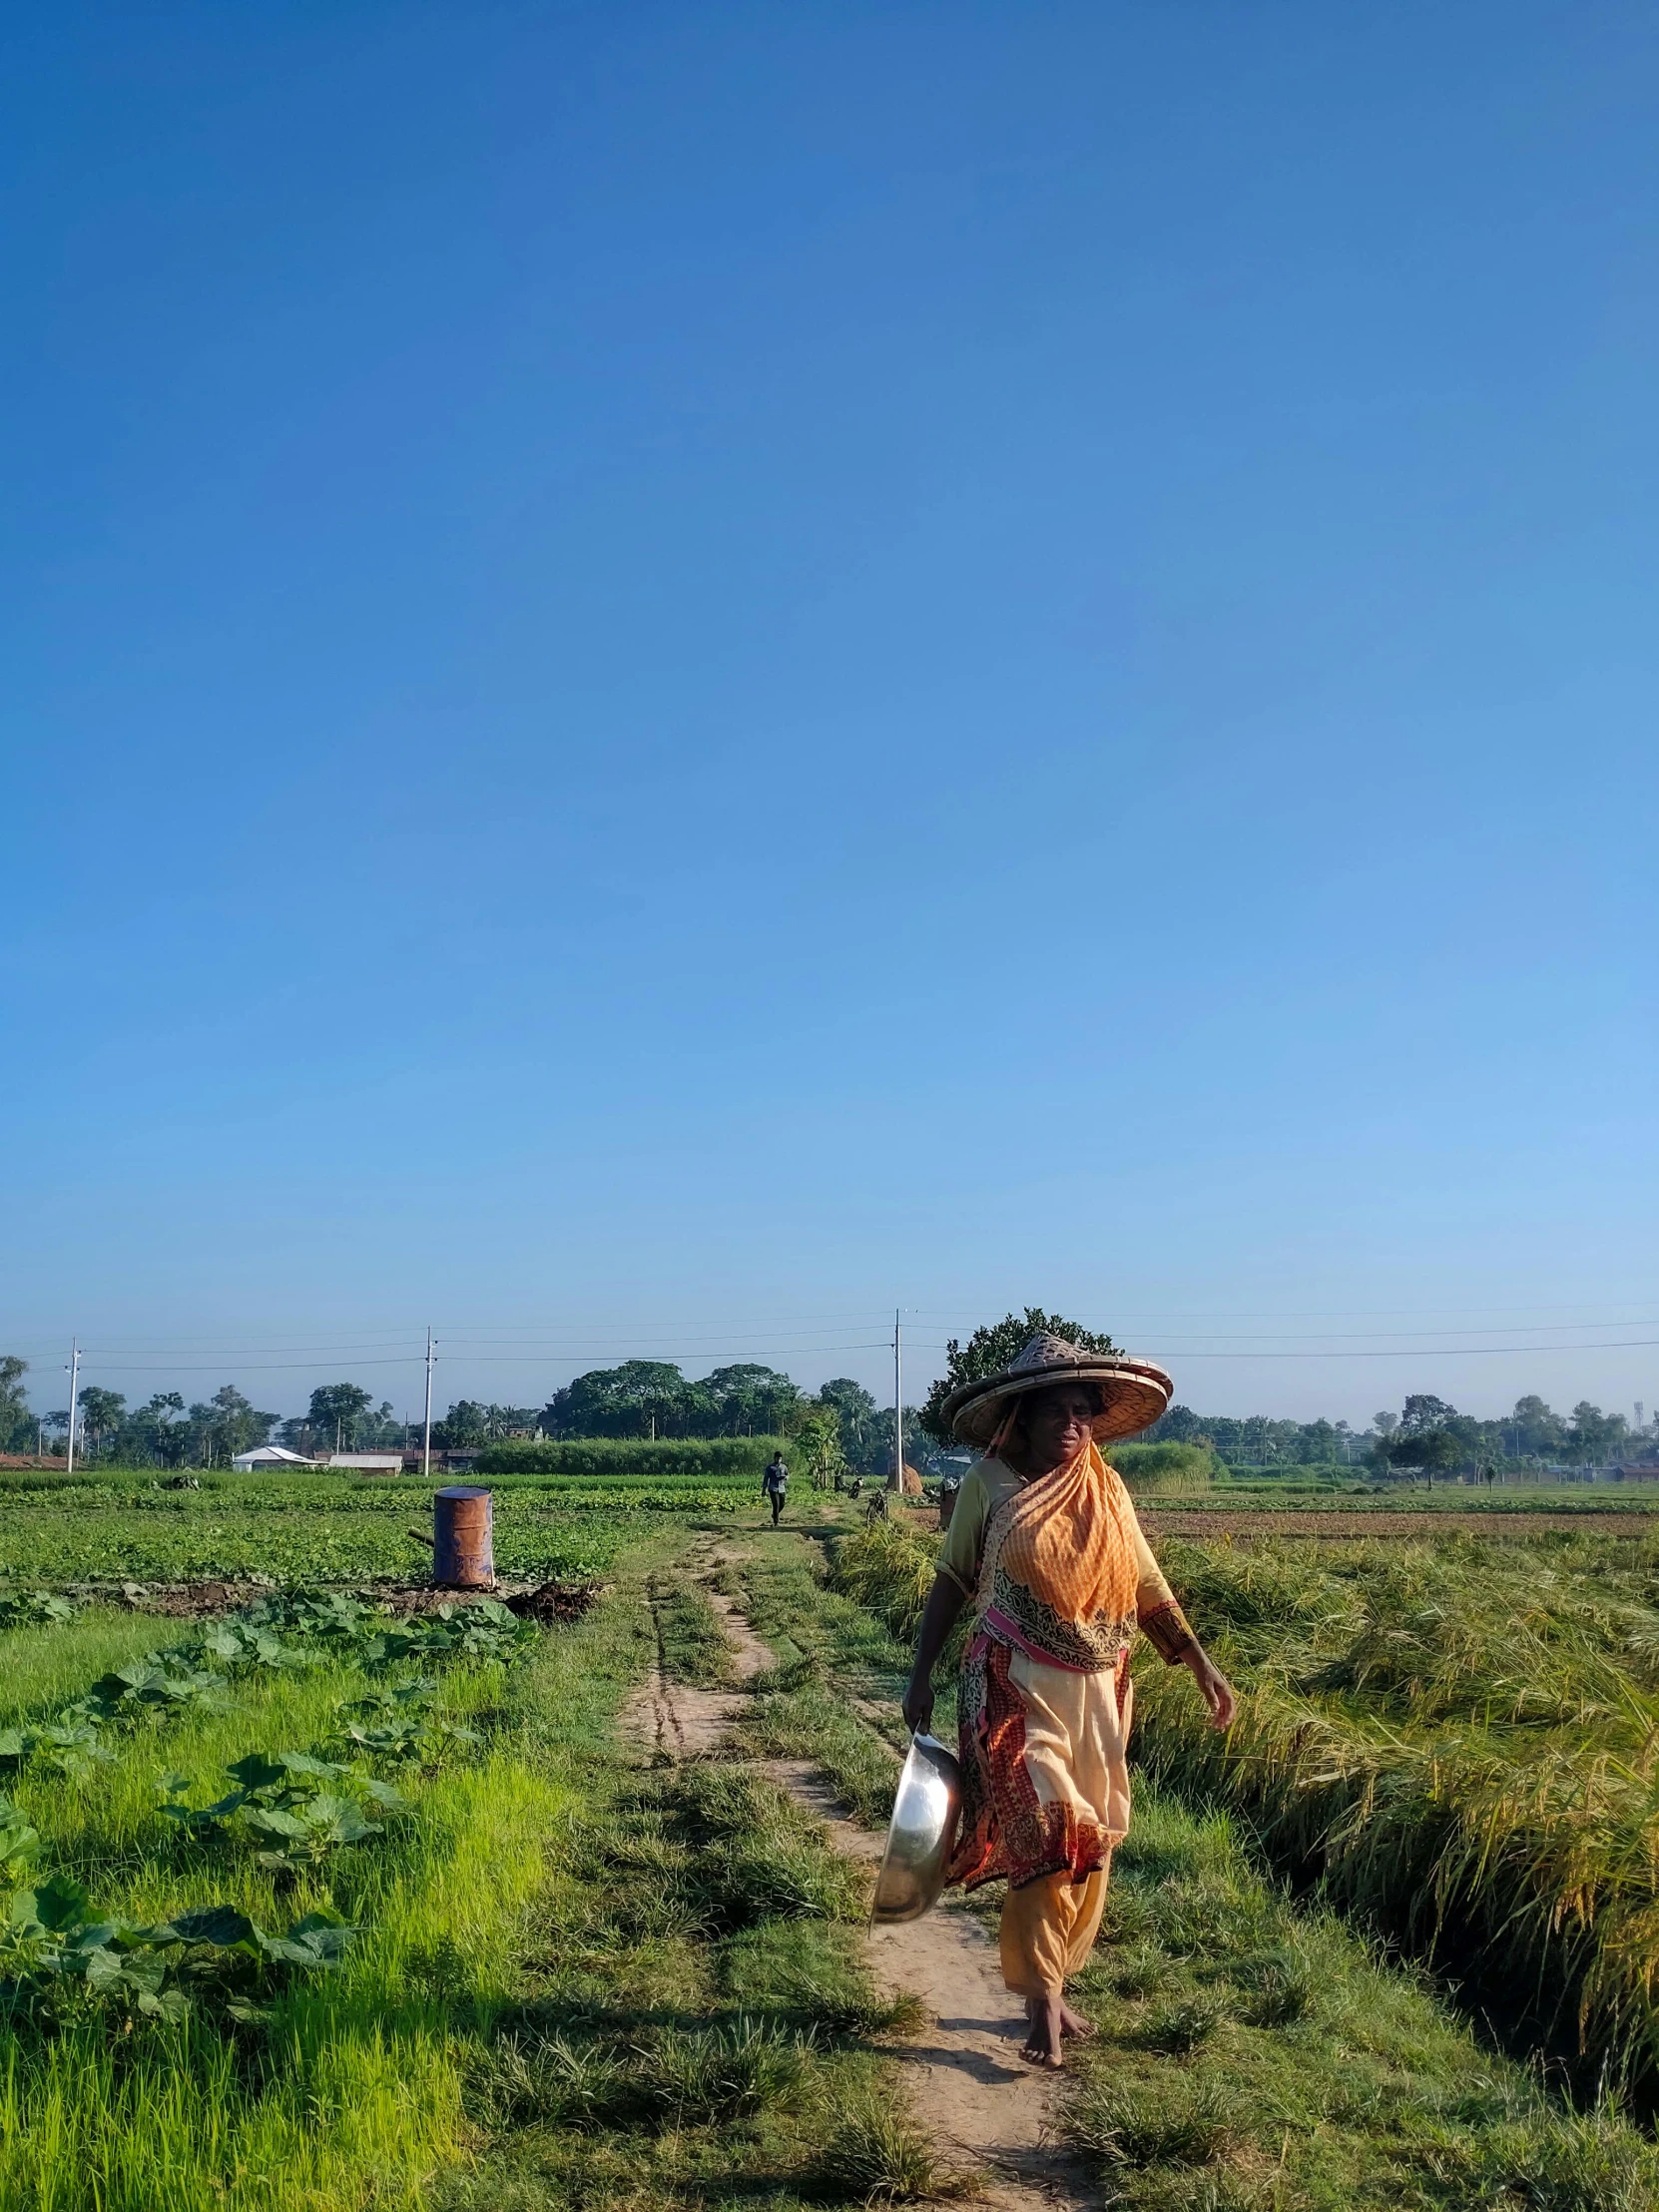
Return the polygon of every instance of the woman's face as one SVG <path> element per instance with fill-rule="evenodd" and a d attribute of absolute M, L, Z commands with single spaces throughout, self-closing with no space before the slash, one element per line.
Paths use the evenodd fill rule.
<path fill-rule="evenodd" d="M 1081 1383 L 1069 1383 L 1034 1392 L 1028 1398 L 1023 1420 L 1030 1471 L 1037 1474 L 1071 1462 L 1088 1442 L 1098 1407 L 1094 1393 Z"/>

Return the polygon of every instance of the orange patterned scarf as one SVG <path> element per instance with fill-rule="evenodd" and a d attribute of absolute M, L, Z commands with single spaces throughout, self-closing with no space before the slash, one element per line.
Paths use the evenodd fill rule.
<path fill-rule="evenodd" d="M 987 1537 L 981 1584 L 987 1600 L 980 1624 L 987 1633 L 1050 1663 L 1090 1673 L 1115 1665 L 1133 1635 L 1139 1572 L 1122 1481 L 1091 1441 L 1070 1464 L 1029 1482 L 994 1515 Z"/>

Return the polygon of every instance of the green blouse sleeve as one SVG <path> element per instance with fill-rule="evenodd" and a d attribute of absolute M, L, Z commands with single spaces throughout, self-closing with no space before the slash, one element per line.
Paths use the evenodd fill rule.
<path fill-rule="evenodd" d="M 963 1478 L 937 1563 L 939 1571 L 949 1576 L 970 1600 L 976 1595 L 985 1531 L 991 1504 L 989 1485 L 977 1465 Z"/>

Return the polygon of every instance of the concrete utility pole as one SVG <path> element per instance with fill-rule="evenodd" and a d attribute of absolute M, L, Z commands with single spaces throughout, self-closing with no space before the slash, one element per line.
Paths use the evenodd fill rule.
<path fill-rule="evenodd" d="M 77 1341 L 72 1339 L 72 1354 L 68 1369 L 71 1379 L 66 1466 L 66 1474 L 73 1471 L 80 1355 Z"/>
<path fill-rule="evenodd" d="M 901 1494 L 903 1489 L 903 1438 L 901 1371 L 901 1335 L 900 1310 L 895 1308 L 894 1341 L 894 1467 L 889 1486 Z"/>
<path fill-rule="evenodd" d="M 425 1371 L 424 1442 L 423 1447 L 423 1477 L 430 1478 L 431 1439 L 432 1382 L 435 1355 L 435 1344 L 431 1330 L 428 1326 Z"/>

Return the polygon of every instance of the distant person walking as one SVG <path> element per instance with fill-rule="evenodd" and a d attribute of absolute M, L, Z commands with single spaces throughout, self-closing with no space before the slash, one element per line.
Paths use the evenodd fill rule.
<path fill-rule="evenodd" d="M 764 1471 L 762 1488 L 764 1496 L 770 1499 L 772 1510 L 772 1525 L 778 1525 L 787 1497 L 788 1472 L 781 1450 L 777 1450 Z"/>

